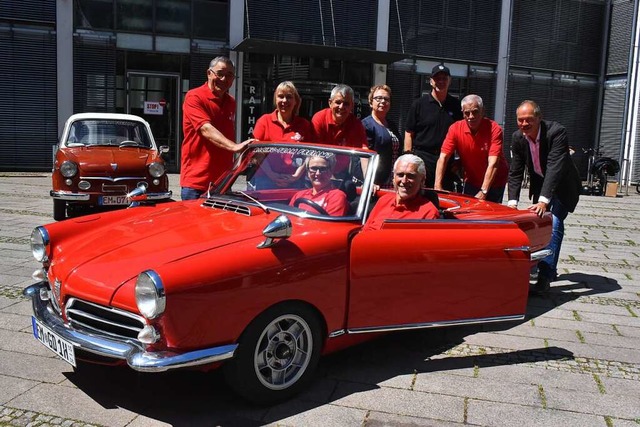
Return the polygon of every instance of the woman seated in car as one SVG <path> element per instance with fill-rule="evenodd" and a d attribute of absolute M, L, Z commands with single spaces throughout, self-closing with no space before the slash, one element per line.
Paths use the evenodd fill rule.
<path fill-rule="evenodd" d="M 350 207 L 345 193 L 338 189 L 334 188 L 331 179 L 336 163 L 336 157 L 332 154 L 328 153 L 323 156 L 310 156 L 305 161 L 305 165 L 306 173 L 312 187 L 308 189 L 301 190 L 294 195 L 289 204 L 310 212 L 333 216 L 346 216 Z"/>

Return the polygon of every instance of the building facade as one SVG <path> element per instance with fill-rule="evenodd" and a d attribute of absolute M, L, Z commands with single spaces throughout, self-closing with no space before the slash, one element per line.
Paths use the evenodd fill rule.
<path fill-rule="evenodd" d="M 273 110 L 272 94 L 279 81 L 293 80 L 304 98 L 300 114 L 307 117 L 326 106 L 330 90 L 337 82 L 352 85 L 357 97 L 356 113 L 363 117 L 369 114 L 367 95 L 371 84 L 387 83 L 393 90 L 391 117 L 403 126 L 410 103 L 428 89 L 428 74 L 435 63 L 446 62 L 453 74 L 452 93 L 460 97 L 473 92 L 484 98 L 488 115 L 504 126 L 507 151 L 511 133 L 516 129 L 515 108 L 524 99 L 535 99 L 542 107 L 544 116 L 567 126 L 575 161 L 585 179 L 591 152 L 612 157 L 622 164 L 619 180 L 640 181 L 640 144 L 638 140 L 638 107 L 636 57 L 638 0 L 242 0 L 3 0 L 0 4 L 0 87 L 6 103 L 0 111 L 0 170 L 48 170 L 51 166 L 53 148 L 66 118 L 76 112 L 120 112 L 136 114 L 148 120 L 159 143 L 170 147 L 169 168 L 178 172 L 180 154 L 182 101 L 186 91 L 205 82 L 208 62 L 217 55 L 229 55 L 236 63 L 239 75 L 231 91 L 238 101 L 237 140 L 247 139 L 258 116 Z M 144 108 L 151 103 L 159 103 L 162 108 Z"/>

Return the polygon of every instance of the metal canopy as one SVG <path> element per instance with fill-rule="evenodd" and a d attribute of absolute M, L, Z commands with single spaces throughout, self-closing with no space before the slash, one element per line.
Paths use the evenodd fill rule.
<path fill-rule="evenodd" d="M 248 53 L 273 54 L 296 56 L 304 57 L 309 56 L 348 61 L 384 64 L 388 64 L 409 58 L 411 56 L 406 54 L 366 49 L 307 44 L 251 38 L 247 38 L 233 48 L 233 50 Z"/>

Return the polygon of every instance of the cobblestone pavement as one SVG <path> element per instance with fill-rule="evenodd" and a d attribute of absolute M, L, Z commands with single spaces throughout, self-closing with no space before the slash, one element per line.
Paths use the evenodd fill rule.
<path fill-rule="evenodd" d="M 525 321 L 507 324 L 394 333 L 322 359 L 318 374 L 309 390 L 289 402 L 270 407 L 254 407 L 233 396 L 218 372 L 206 373 L 184 371 L 150 375 L 109 367 L 84 367 L 76 372 L 33 339 L 30 326 L 30 305 L 20 292 L 32 282 L 31 273 L 38 267 L 27 246 L 32 227 L 51 222 L 52 203 L 48 195 L 50 175 L 33 173 L 29 174 L 0 174 L 0 381 L 0 426 L 105 426 L 214 425 L 441 426 L 473 425 L 478 426 L 640 426 L 640 196 L 634 192 L 624 197 L 583 197 L 575 213 L 569 215 L 560 264 L 560 276 L 548 297 L 530 297 Z M 171 175 L 174 193 L 178 195 L 177 176 Z"/>

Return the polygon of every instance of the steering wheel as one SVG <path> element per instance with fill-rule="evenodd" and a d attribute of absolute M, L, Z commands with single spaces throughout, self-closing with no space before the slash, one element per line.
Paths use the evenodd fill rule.
<path fill-rule="evenodd" d="M 319 214 L 329 216 L 328 212 L 322 207 L 317 203 L 309 199 L 305 198 L 298 198 L 293 203 L 294 207 L 299 207 L 300 204 L 306 204 L 316 210 Z"/>

